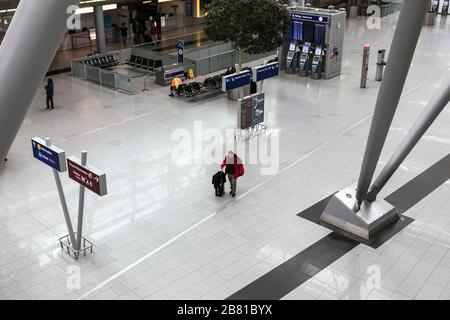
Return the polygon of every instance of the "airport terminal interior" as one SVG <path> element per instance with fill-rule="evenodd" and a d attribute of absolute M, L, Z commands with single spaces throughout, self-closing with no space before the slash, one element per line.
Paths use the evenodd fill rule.
<path fill-rule="evenodd" d="M 449 1 L 285 1 L 257 0 L 282 7 L 290 23 L 278 46 L 263 53 L 238 50 L 232 42 L 215 40 L 208 30 L 209 8 L 220 1 L 101 1 L 80 4 L 82 28 L 73 33 L 67 31 L 67 5 L 79 5 L 75 0 L 46 0 L 39 3 L 62 16 L 45 21 L 45 11 L 26 19 L 36 7 L 35 0 L 0 1 L 1 46 L 0 51 L 0 134 L 2 163 L 0 169 L 0 300 L 437 300 L 450 300 L 450 111 L 449 107 L 450 45 Z M 391 178 L 382 185 L 375 201 L 366 190 L 389 165 L 415 129 L 421 135 L 397 164 Z M 214 175 L 220 171 L 226 179 L 219 187 L 211 183 Z M 33 52 L 23 41 L 34 43 L 33 37 L 43 44 Z M 363 177 L 370 177 L 365 190 L 361 189 Z M 85 45 L 72 37 L 82 33 Z M 236 190 L 230 192 L 230 181 L 237 182 Z M 433 120 L 421 126 L 424 115 Z M 338 198 L 343 191 L 348 199 Z"/>

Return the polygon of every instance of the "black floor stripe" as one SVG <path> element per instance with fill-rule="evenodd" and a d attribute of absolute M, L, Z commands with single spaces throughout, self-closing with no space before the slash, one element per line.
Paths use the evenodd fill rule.
<path fill-rule="evenodd" d="M 227 300 L 275 300 L 280 299 L 334 262 L 361 243 L 376 248 L 383 244 L 408 225 L 415 220 L 400 214 L 398 221 L 383 230 L 371 241 L 359 238 L 328 225 L 323 224 L 319 219 L 332 195 L 302 212 L 297 215 L 312 222 L 320 224 L 334 231 L 326 237 L 322 239 L 279 266 L 227 298 Z M 450 154 L 444 158 L 402 187 L 387 197 L 386 200 L 395 206 L 399 214 L 404 212 L 411 208 L 444 183 L 450 178 Z"/>
<path fill-rule="evenodd" d="M 412 208 L 448 180 L 450 179 L 450 154 L 436 163 L 428 169 L 409 182 L 387 197 L 385 200 L 392 204 L 396 208 L 399 213 L 403 213 Z"/>
<path fill-rule="evenodd" d="M 335 233 L 331 234 L 320 240 L 300 253 L 260 278 L 229 297 L 227 300 L 275 300 L 280 299 L 288 293 L 296 288 L 358 245 L 359 243 Z"/>

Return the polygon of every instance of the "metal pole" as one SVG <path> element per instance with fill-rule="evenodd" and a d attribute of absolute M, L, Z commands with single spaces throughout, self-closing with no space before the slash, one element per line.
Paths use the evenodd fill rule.
<path fill-rule="evenodd" d="M 60 178 L 59 173 L 57 170 L 53 169 L 53 173 L 59 195 L 60 201 L 62 206 L 66 224 L 67 226 L 72 247 L 73 249 L 76 245 L 76 243 L 73 229 L 67 204 L 62 186 Z M 47 147 L 51 147 L 52 143 L 50 138 L 45 138 L 46 145 Z"/>
<path fill-rule="evenodd" d="M 378 95 L 371 127 L 367 143 L 364 157 L 358 182 L 356 194 L 357 201 L 355 209 L 359 209 L 360 205 L 365 198 L 372 179 L 391 124 L 396 111 L 420 34 L 428 2 L 427 0 L 417 0 L 403 3 L 390 51 L 384 80 L 381 85 Z"/>
<path fill-rule="evenodd" d="M 4 160 L 22 124 L 26 114 L 37 91 L 42 86 L 42 80 L 46 73 L 67 29 L 66 23 L 70 15 L 67 11 L 69 6 L 79 4 L 79 0 L 21 0 L 19 4 L 6 34 L 0 46 L 0 78 L 2 82 L 0 89 L 0 135 L 1 139 L 0 148 L 0 159 Z"/>
<path fill-rule="evenodd" d="M 78 218 L 77 231 L 77 250 L 81 249 L 82 232 L 83 222 L 84 207 L 85 191 L 85 187 L 82 185 L 80 185 L 79 194 Z M 87 162 L 87 153 L 86 151 L 82 151 L 81 158 L 81 164 L 82 166 L 86 166 Z"/>
<path fill-rule="evenodd" d="M 425 109 L 419 117 L 399 147 L 398 147 L 373 184 L 367 197 L 367 200 L 374 201 L 381 190 L 400 166 L 422 137 L 446 106 L 450 100 L 450 76 L 443 85 L 439 89 L 432 98 Z"/>

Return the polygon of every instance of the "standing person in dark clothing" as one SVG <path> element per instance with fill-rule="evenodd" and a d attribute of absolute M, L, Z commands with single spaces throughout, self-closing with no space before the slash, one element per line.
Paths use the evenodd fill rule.
<path fill-rule="evenodd" d="M 225 168 L 225 173 L 228 177 L 231 187 L 230 193 L 232 197 L 236 197 L 237 181 L 238 178 L 244 175 L 244 167 L 241 160 L 233 151 L 229 151 L 221 166 L 222 169 Z"/>
<path fill-rule="evenodd" d="M 54 84 L 52 79 L 50 78 L 49 78 L 46 86 L 45 87 L 46 95 L 46 99 L 47 107 L 44 109 L 49 110 L 53 110 L 54 108 L 54 103 L 53 99 L 54 91 Z"/>
<path fill-rule="evenodd" d="M 126 46 L 127 42 L 128 34 L 128 27 L 124 24 L 126 23 L 122 23 L 120 30 L 124 46 Z"/>

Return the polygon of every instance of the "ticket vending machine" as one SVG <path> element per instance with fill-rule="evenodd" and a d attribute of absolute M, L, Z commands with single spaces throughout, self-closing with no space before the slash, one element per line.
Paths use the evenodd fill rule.
<path fill-rule="evenodd" d="M 341 74 L 343 56 L 342 52 L 344 44 L 344 36 L 346 20 L 346 14 L 345 10 L 324 9 L 300 6 L 295 2 L 291 2 L 291 4 L 287 7 L 290 13 L 291 19 L 288 30 L 284 33 L 284 42 L 278 51 L 280 65 L 280 69 L 289 69 L 286 64 L 289 50 L 292 42 L 296 42 L 297 48 L 293 61 L 296 63 L 296 73 L 300 76 L 306 76 L 310 75 L 315 50 L 319 45 L 322 50 L 322 56 L 319 62 L 322 68 L 322 72 L 320 76 L 323 79 L 330 79 Z M 304 52 L 306 43 L 309 47 L 309 56 Z M 293 73 L 293 67 L 285 73 Z M 291 51 L 288 56 L 293 56 Z"/>
<path fill-rule="evenodd" d="M 440 0 L 433 0 L 432 3 L 432 12 L 434 13 L 438 13 L 439 10 Z"/>
<path fill-rule="evenodd" d="M 444 0 L 442 8 L 442 10 L 441 14 L 444 15 L 448 15 L 449 8 L 449 4 L 450 0 Z"/>
<path fill-rule="evenodd" d="M 303 77 L 307 77 L 310 76 L 311 70 L 311 46 L 309 43 L 305 43 L 302 47 L 301 56 L 300 54 L 299 71 L 299 76 Z"/>
<path fill-rule="evenodd" d="M 317 46 L 315 50 L 315 53 L 312 61 L 311 74 L 311 78 L 314 79 L 321 79 L 322 73 L 323 63 L 322 65 L 323 59 L 323 50 L 322 46 Z"/>
<path fill-rule="evenodd" d="M 291 42 L 290 44 L 288 53 L 286 59 L 286 73 L 291 74 L 295 73 L 296 72 L 297 64 L 297 54 L 296 49 L 297 51 L 297 46 L 296 42 Z"/>

